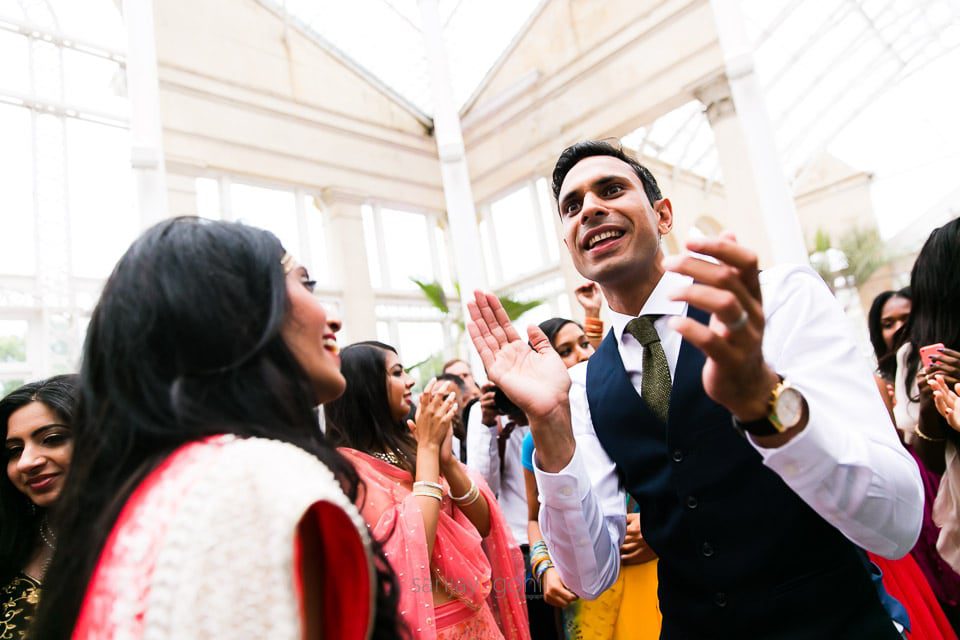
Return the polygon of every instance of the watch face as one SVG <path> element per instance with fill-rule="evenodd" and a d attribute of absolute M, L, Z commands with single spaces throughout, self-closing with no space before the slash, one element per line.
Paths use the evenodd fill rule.
<path fill-rule="evenodd" d="M 791 387 L 787 387 L 781 391 L 776 403 L 775 411 L 778 419 L 785 428 L 790 428 L 796 426 L 801 420 L 803 408 L 803 398 L 799 391 Z"/>

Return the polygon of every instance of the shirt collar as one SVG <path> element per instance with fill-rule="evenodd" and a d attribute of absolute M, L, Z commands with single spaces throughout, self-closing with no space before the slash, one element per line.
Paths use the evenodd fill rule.
<path fill-rule="evenodd" d="M 688 304 L 684 301 L 673 301 L 668 297 L 679 289 L 689 286 L 693 281 L 692 277 L 666 270 L 661 278 L 642 307 L 640 315 L 685 316 Z M 612 326 L 618 341 L 622 340 L 627 323 L 635 317 L 609 309 L 610 313 Z"/>

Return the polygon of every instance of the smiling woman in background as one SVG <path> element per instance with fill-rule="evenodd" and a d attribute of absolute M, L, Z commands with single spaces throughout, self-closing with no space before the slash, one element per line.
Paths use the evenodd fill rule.
<path fill-rule="evenodd" d="M 73 442 L 71 425 L 73 420 L 77 382 L 75 375 L 62 375 L 24 385 L 0 400 L 0 428 L 3 432 L 6 473 L 0 484 L 0 605 L 0 638 L 18 640 L 24 637 L 38 601 L 41 584 L 53 555 L 57 539 L 48 519 L 48 510 L 58 499 L 72 458 Z"/>

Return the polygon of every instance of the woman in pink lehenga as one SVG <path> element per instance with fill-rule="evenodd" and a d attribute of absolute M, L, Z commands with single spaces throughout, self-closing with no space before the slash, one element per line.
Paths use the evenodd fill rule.
<path fill-rule="evenodd" d="M 381 343 L 370 342 L 351 345 L 342 351 L 342 371 L 348 383 L 345 395 L 325 407 L 328 439 L 352 462 L 364 484 L 358 504 L 374 538 L 380 542 L 400 584 L 400 613 L 417 639 L 528 640 L 529 634 L 524 593 L 523 559 L 493 495 L 483 480 L 457 461 L 451 451 L 451 420 L 457 409 L 454 385 L 432 382 L 424 390 L 415 420 L 404 423 L 412 407 L 410 390 L 414 383 L 404 370 L 394 349 Z"/>

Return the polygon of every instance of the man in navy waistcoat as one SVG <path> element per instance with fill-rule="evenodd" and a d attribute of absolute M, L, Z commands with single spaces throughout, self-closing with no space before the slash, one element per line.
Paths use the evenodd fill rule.
<path fill-rule="evenodd" d="M 516 333 L 494 295 L 477 292 L 468 329 L 489 375 L 528 416 L 536 444 L 535 469 L 542 504 L 540 521 L 553 561 L 565 584 L 582 598 L 595 598 L 616 580 L 625 530 L 625 491 L 639 502 L 644 539 L 658 555 L 662 639 L 748 638 L 793 639 L 900 638 L 873 587 L 861 548 L 888 558 L 905 556 L 919 535 L 924 495 L 917 467 L 900 443 L 866 364 L 856 350 L 844 314 L 826 286 L 808 266 L 780 265 L 759 272 L 756 255 L 729 236 L 688 241 L 686 254 L 664 258 L 660 239 L 673 228 L 673 209 L 648 170 L 614 146 L 589 140 L 565 149 L 556 165 L 552 179 L 567 248 L 579 273 L 599 284 L 611 310 L 612 328 L 591 360 L 567 371 L 541 331 L 528 327 L 528 341 Z"/>

